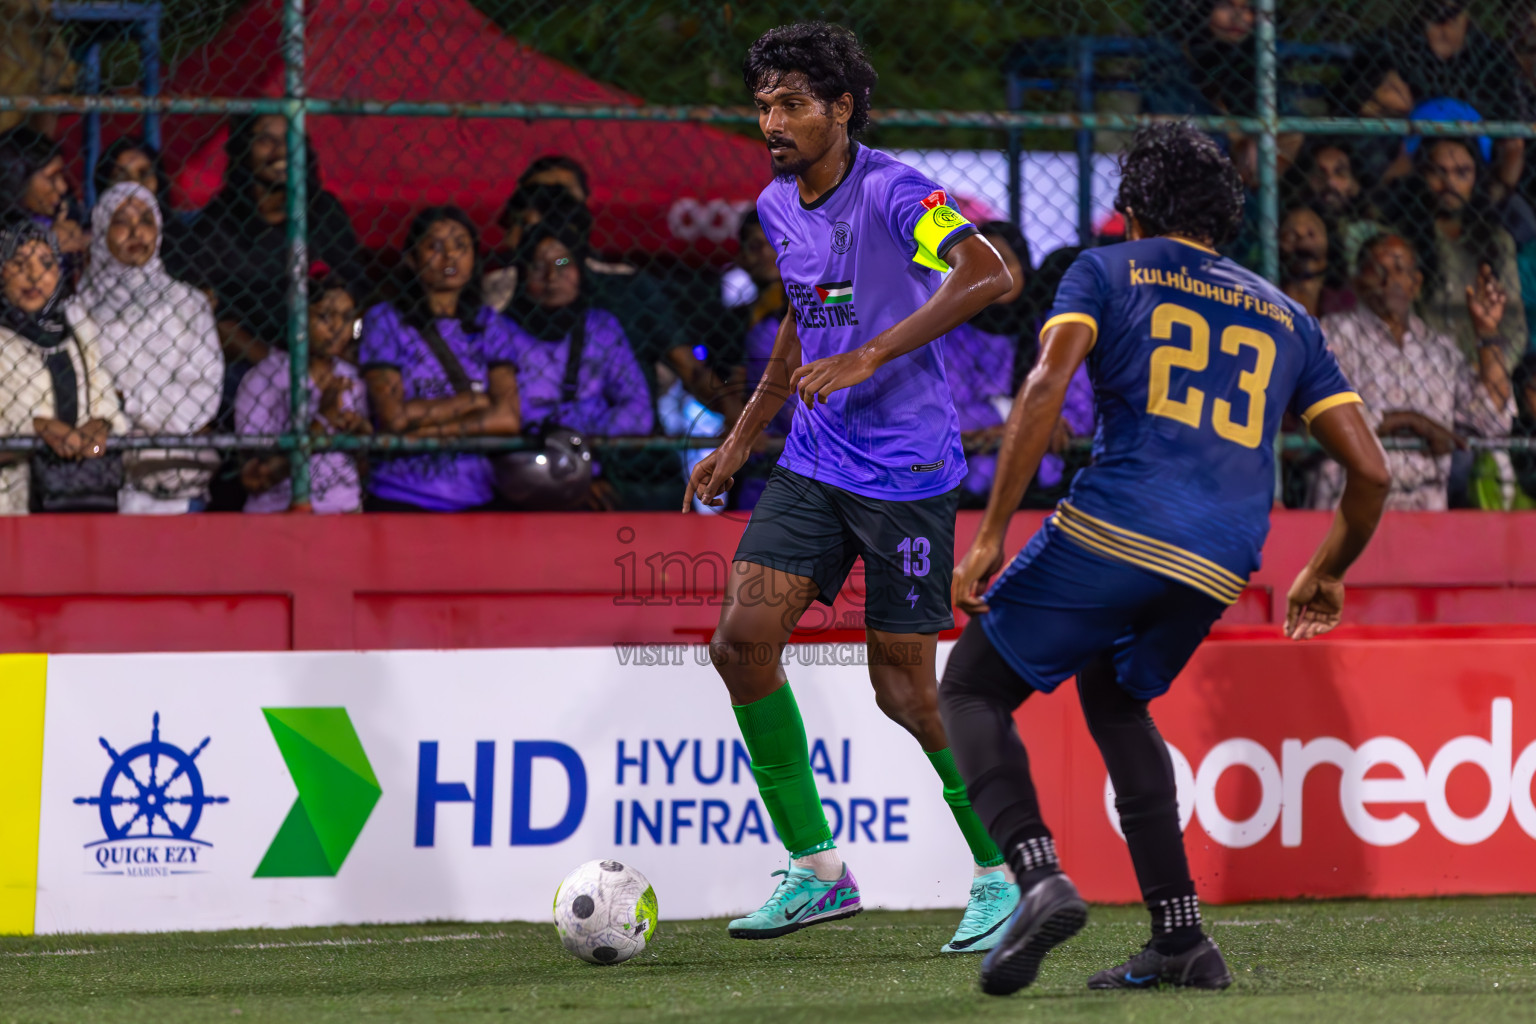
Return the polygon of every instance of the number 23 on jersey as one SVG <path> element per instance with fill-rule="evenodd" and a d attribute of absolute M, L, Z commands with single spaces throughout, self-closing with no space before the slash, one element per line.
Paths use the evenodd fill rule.
<path fill-rule="evenodd" d="M 1160 341 L 1172 341 L 1176 325 L 1188 331 L 1189 347 L 1174 344 L 1161 345 L 1151 353 L 1146 412 L 1180 422 L 1199 430 L 1205 414 L 1206 392 L 1190 383 L 1181 399 L 1170 395 L 1172 369 L 1182 368 L 1197 374 L 1207 369 L 1210 362 L 1210 324 L 1198 312 L 1174 303 L 1162 303 L 1154 309 L 1151 320 L 1151 338 Z M 1243 421 L 1234 421 L 1232 403 L 1226 398 L 1218 398 L 1211 404 L 1210 423 L 1218 437 L 1254 449 L 1262 442 L 1266 396 L 1276 356 L 1276 345 L 1271 335 L 1242 325 L 1230 325 L 1222 331 L 1219 344 L 1222 354 L 1246 360 L 1245 348 L 1253 351 L 1253 367 L 1240 372 L 1237 386 L 1247 397 L 1247 413 Z"/>

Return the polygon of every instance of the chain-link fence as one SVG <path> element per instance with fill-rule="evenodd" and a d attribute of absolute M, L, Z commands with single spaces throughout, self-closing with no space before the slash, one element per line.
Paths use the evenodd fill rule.
<path fill-rule="evenodd" d="M 973 464 L 967 500 L 983 500 L 998 434 L 1060 277 L 1080 248 L 1123 239 L 1115 155 L 1140 122 L 1190 116 L 1232 155 L 1249 190 L 1245 227 L 1224 252 L 1274 280 L 1317 316 L 1388 440 L 1404 507 L 1521 506 L 1536 492 L 1531 336 L 1536 323 L 1536 217 L 1526 140 L 1536 135 L 1536 3 L 1489 1 L 1142 0 L 748 5 L 620 0 L 605 5 L 491 0 L 257 0 L 242 2 L 83 3 L 2 0 L 0 21 L 0 205 L 5 205 L 0 362 L 0 513 L 58 509 L 316 511 L 503 506 L 677 507 L 686 470 L 730 424 L 760 376 L 786 303 L 771 244 L 750 214 L 769 172 L 739 68 L 748 44 L 772 25 L 819 16 L 857 31 L 880 77 L 865 143 L 895 154 L 938 183 L 1022 273 L 1020 294 L 985 311 L 946 344 L 945 361 Z M 1068 398 L 1061 439 L 1026 501 L 1050 504 L 1086 457 L 1093 396 L 1084 386 Z M 1332 476 L 1296 423 L 1280 457 L 1287 503 L 1326 505 Z M 732 502 L 749 507 L 778 447 L 770 436 L 738 482 Z"/>

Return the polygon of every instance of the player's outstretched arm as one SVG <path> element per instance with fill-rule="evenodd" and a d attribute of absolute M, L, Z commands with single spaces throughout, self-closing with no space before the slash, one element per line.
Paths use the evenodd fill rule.
<path fill-rule="evenodd" d="M 734 476 L 749 456 L 753 443 L 777 414 L 792 393 L 790 382 L 792 373 L 800 367 L 801 349 L 793 314 L 787 314 L 781 322 L 764 376 L 720 447 L 697 464 L 686 486 L 681 511 L 688 512 L 695 494 L 706 505 L 714 507 L 724 503 L 719 496 L 731 488 Z"/>
<path fill-rule="evenodd" d="M 971 319 L 978 312 L 1008 292 L 1014 282 L 996 249 L 981 234 L 973 234 L 954 244 L 943 257 L 951 269 L 938 288 L 918 310 L 858 348 L 801 366 L 792 376 L 792 385 L 807 405 L 825 401 L 834 392 L 863 382 L 889 361 L 926 345 Z"/>
<path fill-rule="evenodd" d="M 1311 430 L 1327 452 L 1344 468 L 1347 482 L 1329 533 L 1290 588 L 1285 634 L 1292 639 L 1303 640 L 1326 633 L 1340 623 L 1344 596 L 1343 575 L 1368 544 L 1379 522 L 1390 487 L 1390 476 L 1379 440 L 1361 415 L 1358 404 L 1351 403 L 1328 409 L 1311 421 Z"/>
<path fill-rule="evenodd" d="M 952 596 L 955 605 L 972 615 L 988 611 L 981 597 L 988 580 L 1002 567 L 1003 540 L 1009 522 L 1052 439 L 1071 379 L 1095 342 L 1095 329 L 1081 322 L 1069 321 L 1052 326 L 1042 334 L 1040 357 L 1022 385 L 1006 423 L 993 485 L 978 534 L 953 575 Z"/>

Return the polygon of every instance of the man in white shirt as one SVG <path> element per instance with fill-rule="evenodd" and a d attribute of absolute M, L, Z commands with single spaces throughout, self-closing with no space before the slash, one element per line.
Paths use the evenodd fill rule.
<path fill-rule="evenodd" d="M 1511 386 L 1505 367 L 1506 342 L 1498 328 L 1508 298 L 1495 275 L 1485 265 L 1475 285 L 1466 288 L 1466 306 L 1479 340 L 1475 373 L 1451 336 L 1432 330 L 1413 311 L 1424 282 L 1412 247 L 1399 235 L 1380 234 L 1362 247 L 1355 289 L 1360 305 L 1352 311 L 1326 316 L 1320 326 L 1347 379 L 1354 385 L 1363 402 L 1365 416 L 1381 437 L 1418 437 L 1427 444 L 1429 451 L 1392 450 L 1386 453 L 1393 483 L 1386 507 L 1403 510 L 1446 510 L 1452 450 L 1467 447 L 1463 434 L 1507 435 L 1514 413 Z M 1314 508 L 1334 508 L 1345 482 L 1339 466 L 1330 461 L 1321 467 L 1311 503 Z"/>

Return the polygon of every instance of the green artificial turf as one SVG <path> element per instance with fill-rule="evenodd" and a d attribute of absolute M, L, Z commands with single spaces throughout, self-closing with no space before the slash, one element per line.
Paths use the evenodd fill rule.
<path fill-rule="evenodd" d="M 281 1021 L 623 1021 L 712 1020 L 789 1022 L 998 1020 L 1051 1021 L 1325 1021 L 1329 1024 L 1536 1021 L 1536 898 L 1300 903 L 1207 908 L 1207 926 L 1225 951 L 1237 981 L 1226 993 L 1098 993 L 1085 990 L 1085 977 L 1132 954 L 1145 938 L 1145 914 L 1137 908 L 1095 907 L 1086 931 L 1047 959 L 1036 987 L 1004 1000 L 982 996 L 974 983 L 980 956 L 938 954 L 956 922 L 956 912 L 873 912 L 771 941 L 746 942 L 727 939 L 723 921 L 663 921 L 655 942 L 634 962 L 611 968 L 589 966 L 563 952 L 550 925 L 480 923 L 114 936 L 56 936 L 0 939 L 0 1021 L 94 1022 Z"/>

